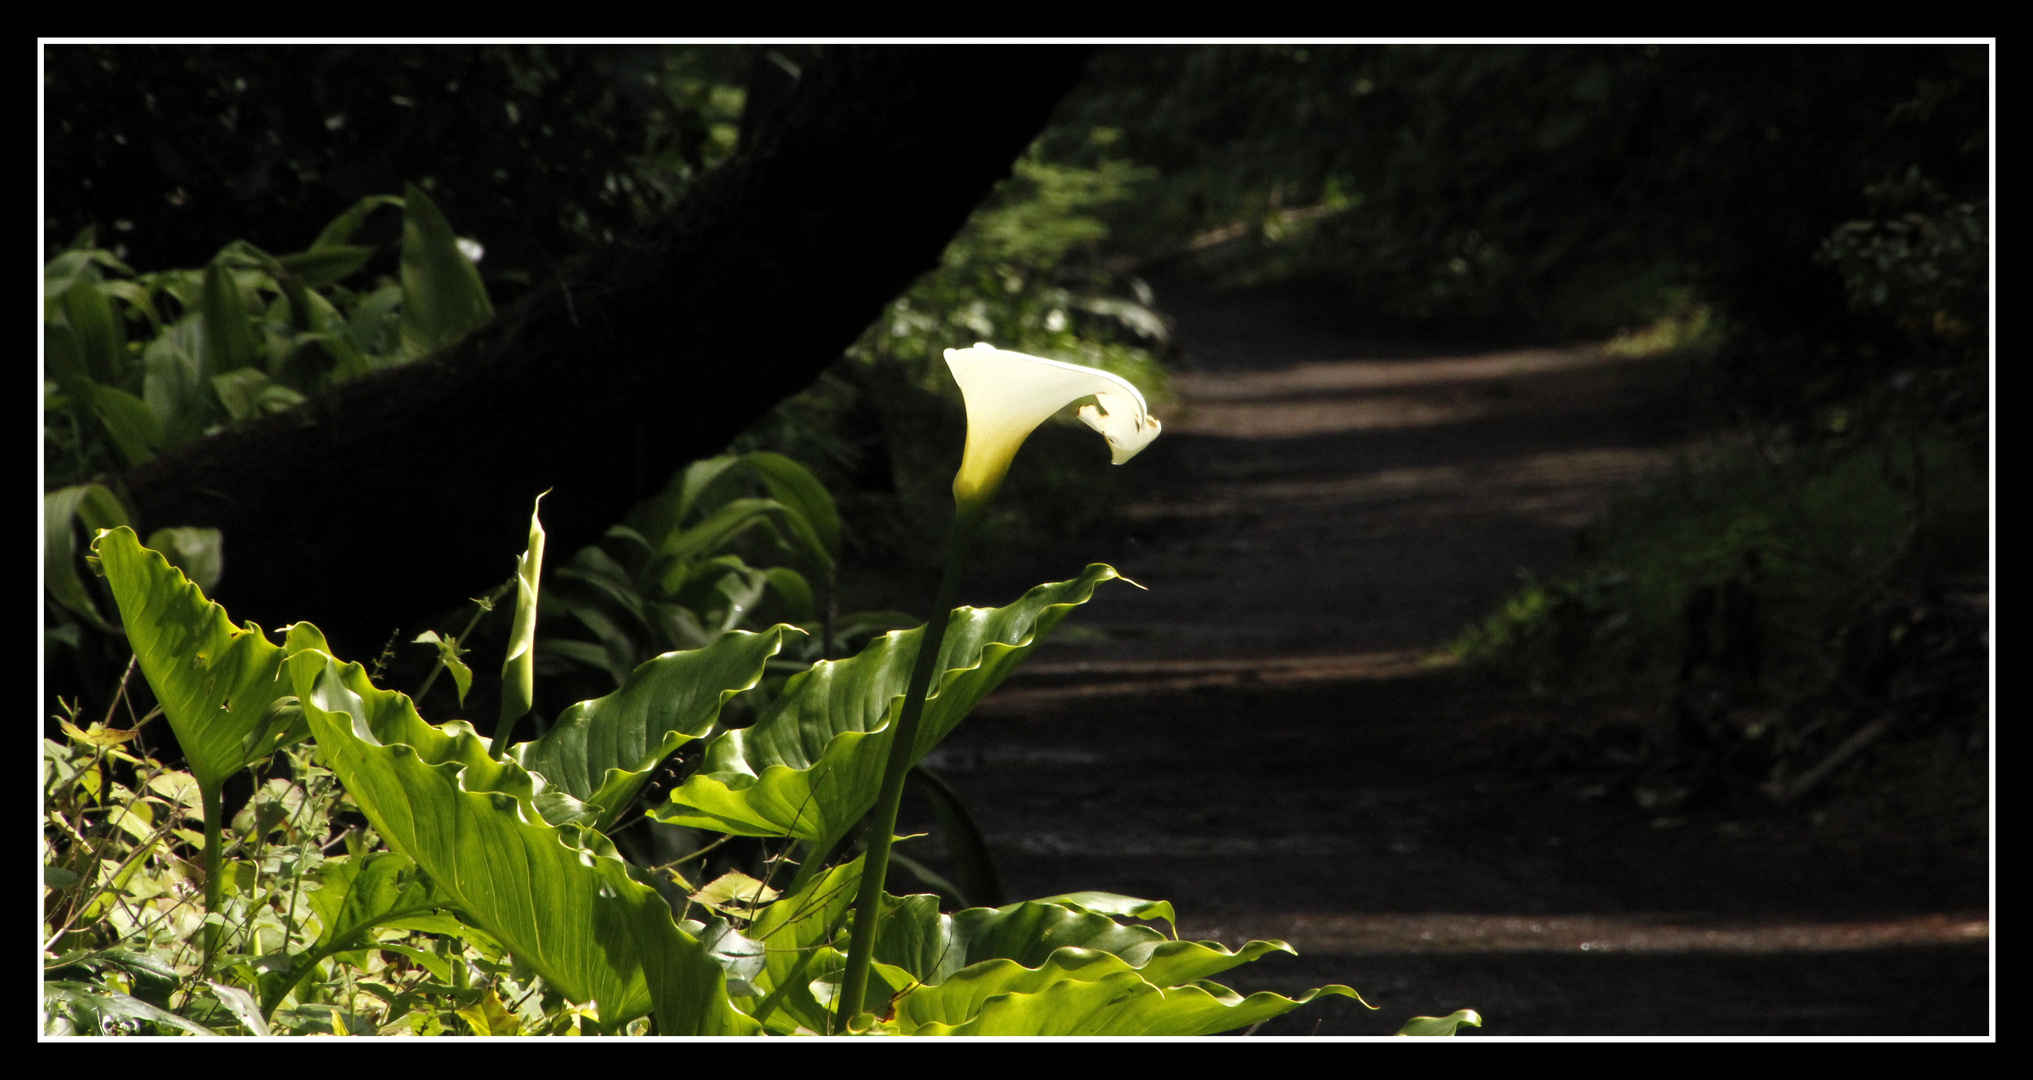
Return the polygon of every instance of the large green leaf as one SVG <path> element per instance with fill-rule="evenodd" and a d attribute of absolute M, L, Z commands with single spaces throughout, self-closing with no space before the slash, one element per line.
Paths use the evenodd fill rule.
<path fill-rule="evenodd" d="M 570 706 L 541 738 L 515 746 L 509 753 L 512 759 L 587 806 L 595 828 L 606 829 L 625 811 L 656 765 L 684 744 L 704 736 L 732 696 L 757 684 L 769 659 L 781 651 L 788 626 L 776 626 L 761 634 L 733 632 L 703 649 L 663 654 L 637 667 L 622 686 L 611 695 Z"/>
<path fill-rule="evenodd" d="M 404 222 L 400 261 L 403 302 L 400 328 L 403 350 L 410 356 L 422 356 L 488 321 L 494 312 L 476 266 L 459 248 L 456 235 L 438 207 L 414 184 L 406 184 L 403 198 Z"/>
<path fill-rule="evenodd" d="M 897 1001 L 894 1022 L 907 1033 L 928 1025 L 961 1026 L 981 1015 L 992 997 L 1005 994 L 1036 995 L 1063 981 L 1092 982 L 1127 972 L 1158 988 L 1183 987 L 1273 952 L 1294 952 L 1282 941 L 1252 941 L 1236 952 L 1216 943 L 1171 940 L 1151 928 L 1121 925 L 1098 913 L 1062 903 L 1031 901 L 995 909 L 975 908 L 948 915 L 939 913 L 933 896 L 906 897 L 887 915 L 875 951 L 877 959 L 909 973 L 916 982 Z M 1164 1010 L 1201 1010 L 1205 1002 L 1192 995 L 1168 999 Z M 1122 897 L 1110 897 L 1125 907 L 1151 911 L 1155 905 Z"/>
<path fill-rule="evenodd" d="M 359 664 L 342 665 L 322 650 L 304 650 L 291 657 L 287 670 L 324 760 L 391 847 L 417 861 L 452 907 L 515 954 L 569 1000 L 597 1005 L 603 1025 L 611 1026 L 654 1009 L 663 1034 L 745 1034 L 755 1030 L 754 1022 L 731 1008 L 723 971 L 695 939 L 678 928 L 668 907 L 654 889 L 635 880 L 604 836 L 587 828 L 549 825 L 535 808 L 542 781 L 517 763 L 490 758 L 484 742 L 462 721 L 435 728 L 421 720 L 407 696 L 375 688 Z"/>
<path fill-rule="evenodd" d="M 1143 978 L 1137 971 L 1117 969 L 1093 979 L 1059 977 L 1069 970 L 1050 965 L 1036 973 L 1000 962 L 969 968 L 940 986 L 916 990 L 901 998 L 893 1028 L 903 1034 L 932 1035 L 1121 1036 L 1195 1036 L 1234 1030 L 1287 1013 L 1323 994 L 1359 997 L 1351 988 L 1332 984 L 1293 999 L 1265 991 L 1245 997 L 1205 980 L 1166 989 Z M 964 990 L 981 1001 L 976 1011 L 958 1024 L 940 1021 L 929 1004 L 958 1000 Z M 1088 954 L 1085 970 L 1109 970 L 1122 961 L 1106 954 Z"/>
<path fill-rule="evenodd" d="M 950 915 L 939 913 L 932 897 L 910 897 L 888 918 L 876 957 L 905 969 L 921 982 L 937 985 L 964 968 L 988 961 L 1009 961 L 1030 969 L 1043 966 L 1061 949 L 1116 955 L 1135 968 L 1151 966 L 1145 977 L 1164 985 L 1175 985 L 1212 974 L 1273 951 L 1291 951 L 1282 942 L 1252 942 L 1240 953 L 1231 953 L 1219 945 L 1175 941 L 1148 927 L 1120 924 L 1101 914 L 1062 903 L 1030 901 L 993 908 L 970 908 Z"/>
<path fill-rule="evenodd" d="M 934 896 L 887 897 L 865 1010 L 888 1013 L 891 998 L 896 999 L 892 1027 L 909 1033 L 932 1024 L 957 1028 L 980 1017 L 989 999 L 1006 994 L 1036 995 L 1061 982 L 1095 981 L 1128 972 L 1155 988 L 1183 987 L 1273 952 L 1292 952 L 1283 942 L 1255 941 L 1234 952 L 1217 943 L 1175 941 L 1148 927 L 1122 925 L 1092 911 L 1062 903 L 1035 901 L 941 915 Z M 861 863 L 859 858 L 815 876 L 810 884 L 764 908 L 746 932 L 766 949 L 761 973 L 751 978 L 759 996 L 748 1008 L 770 1030 L 785 1034 L 799 1027 L 822 1032 L 833 1019 L 832 993 L 844 963 L 845 934 Z M 1161 1000 L 1172 1003 L 1143 1007 L 1164 1023 L 1190 1027 L 1216 1022 L 1237 1026 L 1256 1022 L 1262 1009 L 1291 999 L 1254 999 L 1249 1012 L 1209 1011 L 1207 1002 L 1220 996 L 1205 991 Z M 1142 911 L 1157 910 L 1151 902 L 1093 894 L 1099 901 Z M 1058 1018 L 1055 1023 L 1107 1022 L 1106 1016 L 1087 1020 Z"/>
<path fill-rule="evenodd" d="M 701 767 L 653 814 L 669 823 L 755 836 L 795 837 L 829 847 L 872 806 L 877 796 L 893 732 L 923 627 L 885 634 L 852 659 L 822 662 L 792 678 L 764 718 L 750 728 L 725 733 L 709 741 Z M 943 644 L 934 689 L 926 702 L 912 762 L 937 745 L 1072 608 L 1088 600 L 1099 583 L 1120 576 L 1110 567 L 1096 563 L 1074 580 L 1037 587 L 1009 606 L 994 609 L 956 608 Z"/>
<path fill-rule="evenodd" d="M 93 546 L 109 584 L 142 673 L 154 690 L 197 782 L 213 792 L 227 777 L 300 737 L 303 730 L 294 710 L 283 700 L 290 692 L 279 676 L 286 648 L 273 645 L 254 624 L 233 628 L 226 613 L 159 553 L 143 547 L 132 530 L 123 526 L 100 534 Z"/>

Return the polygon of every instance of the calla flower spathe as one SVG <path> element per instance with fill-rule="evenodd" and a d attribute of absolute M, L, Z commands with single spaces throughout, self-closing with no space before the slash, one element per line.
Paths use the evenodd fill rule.
<path fill-rule="evenodd" d="M 1094 396 L 1095 403 L 1080 407 L 1079 418 L 1104 436 L 1111 448 L 1113 464 L 1126 462 L 1160 434 L 1161 423 L 1149 415 L 1145 399 L 1131 383 L 1109 372 L 994 348 L 983 342 L 967 350 L 946 349 L 945 358 L 964 396 L 967 419 L 967 436 L 962 464 L 953 484 L 956 502 L 962 514 L 976 513 L 995 495 L 1020 445 L 1039 424 L 1065 406 L 1084 397 Z"/>

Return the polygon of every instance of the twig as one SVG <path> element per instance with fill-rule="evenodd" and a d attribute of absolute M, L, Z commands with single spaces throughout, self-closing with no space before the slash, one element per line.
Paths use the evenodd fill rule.
<path fill-rule="evenodd" d="M 101 728 L 109 728 L 114 714 L 121 702 L 125 698 L 127 685 L 138 661 L 138 655 L 133 655 L 129 660 L 124 670 L 114 698 L 110 701 L 106 714 L 101 723 Z"/>
<path fill-rule="evenodd" d="M 1762 789 L 1776 804 L 1785 805 L 1796 800 L 1823 781 L 1837 769 L 1887 732 L 1897 720 L 1896 714 L 1888 714 L 1862 728 L 1841 744 L 1819 763 L 1787 784 L 1775 781 L 1763 785 Z"/>
<path fill-rule="evenodd" d="M 666 870 L 704 855 L 734 839 L 735 834 L 727 834 L 720 839 L 703 846 L 684 856 L 653 868 L 657 870 Z"/>

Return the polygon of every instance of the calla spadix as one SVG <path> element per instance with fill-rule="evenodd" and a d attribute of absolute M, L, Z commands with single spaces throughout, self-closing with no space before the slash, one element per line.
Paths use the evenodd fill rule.
<path fill-rule="evenodd" d="M 1091 395 L 1096 403 L 1080 407 L 1079 418 L 1104 436 L 1111 448 L 1113 464 L 1123 464 L 1158 436 L 1161 429 L 1138 390 L 1126 380 L 1105 371 L 994 348 L 984 343 L 965 350 L 947 349 L 944 356 L 964 396 L 968 426 L 962 464 L 954 483 L 955 498 L 962 515 L 979 511 L 998 490 L 1016 452 L 1036 426 L 1065 406 Z"/>

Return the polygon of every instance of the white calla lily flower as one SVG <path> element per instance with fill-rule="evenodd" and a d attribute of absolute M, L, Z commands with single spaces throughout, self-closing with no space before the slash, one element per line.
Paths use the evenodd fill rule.
<path fill-rule="evenodd" d="M 945 358 L 962 391 L 967 415 L 967 435 L 962 464 L 953 484 L 956 502 L 963 516 L 980 511 L 998 490 L 1018 449 L 1036 426 L 1065 406 L 1090 395 L 1096 402 L 1079 408 L 1079 418 L 1106 438 L 1115 464 L 1126 462 L 1158 436 L 1162 425 L 1150 415 L 1144 398 L 1131 383 L 1106 371 L 1003 350 L 981 343 L 968 350 L 946 349 Z"/>

